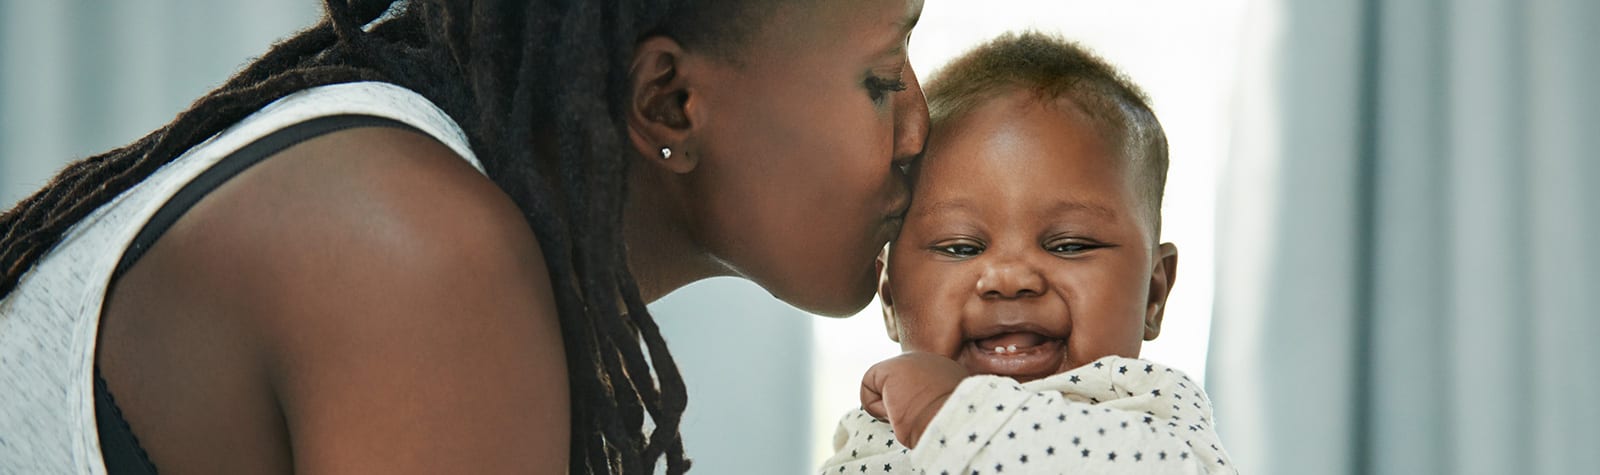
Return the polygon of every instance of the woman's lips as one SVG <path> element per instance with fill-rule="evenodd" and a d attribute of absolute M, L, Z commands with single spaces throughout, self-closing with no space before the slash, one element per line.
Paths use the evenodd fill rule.
<path fill-rule="evenodd" d="M 1004 333 L 985 338 L 968 340 L 959 361 L 973 374 L 992 374 L 1026 380 L 1051 375 L 1058 371 L 1064 358 L 1064 342 L 1060 339 L 1052 338 L 1033 332 L 1023 332 Z"/>

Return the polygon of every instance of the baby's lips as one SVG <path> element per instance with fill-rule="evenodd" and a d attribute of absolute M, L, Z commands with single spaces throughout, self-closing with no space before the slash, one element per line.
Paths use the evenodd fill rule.
<path fill-rule="evenodd" d="M 1049 340 L 1048 338 L 1035 332 L 1020 331 L 1004 333 L 975 341 L 976 345 L 980 348 L 990 350 L 1001 348 L 1012 351 L 1030 348 Z"/>

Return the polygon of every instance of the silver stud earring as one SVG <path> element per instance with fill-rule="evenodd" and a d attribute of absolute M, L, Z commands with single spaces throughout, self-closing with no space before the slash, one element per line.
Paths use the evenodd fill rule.
<path fill-rule="evenodd" d="M 661 158 L 664 160 L 669 159 L 672 155 L 672 150 L 668 147 L 661 147 L 660 152 Z"/>

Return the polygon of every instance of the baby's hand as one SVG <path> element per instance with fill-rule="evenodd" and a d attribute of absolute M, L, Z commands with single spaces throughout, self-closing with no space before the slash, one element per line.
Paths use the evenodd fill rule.
<path fill-rule="evenodd" d="M 907 447 L 914 448 L 923 431 L 961 381 L 969 375 L 966 369 L 951 359 L 927 352 L 908 352 L 876 364 L 868 370 L 862 381 L 861 398 L 864 409 L 875 417 L 889 421 L 899 441 Z"/>

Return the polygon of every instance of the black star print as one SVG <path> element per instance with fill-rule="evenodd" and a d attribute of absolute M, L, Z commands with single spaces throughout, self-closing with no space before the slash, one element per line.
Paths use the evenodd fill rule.
<path fill-rule="evenodd" d="M 1010 432 L 1008 432 L 1007 437 L 1008 435 L 1008 439 L 1015 439 L 1015 435 L 1016 435 L 1014 431 Z"/>
<path fill-rule="evenodd" d="M 1039 423 L 1035 423 L 1031 426 L 1034 431 L 1038 431 L 1041 429 L 1041 425 Z"/>
<path fill-rule="evenodd" d="M 867 471 L 867 467 L 865 465 L 861 465 L 860 468 L 860 472 L 864 472 L 863 473 Z"/>
<path fill-rule="evenodd" d="M 1001 464 L 996 464 L 995 467 L 995 472 L 998 473 L 1003 471 L 1003 465 Z"/>
<path fill-rule="evenodd" d="M 1133 456 L 1135 461 L 1142 461 L 1142 454 L 1141 452 L 1137 452 Z"/>
<path fill-rule="evenodd" d="M 1115 452 L 1110 452 L 1108 455 L 1108 460 L 1110 461 L 1114 461 L 1116 460 L 1116 456 Z"/>
<path fill-rule="evenodd" d="M 1094 368 L 1099 368 L 1103 367 L 1103 364 L 1102 363 L 1097 361 L 1093 365 Z"/>
<path fill-rule="evenodd" d="M 1187 452 L 1183 452 L 1181 453 L 1180 454 L 1180 458 L 1185 460 L 1188 458 L 1188 454 Z"/>
<path fill-rule="evenodd" d="M 1081 382 L 1081 378 L 1077 375 L 1071 375 L 1069 378 L 1069 382 L 1072 383 L 1077 383 Z"/>
<path fill-rule="evenodd" d="M 889 472 L 893 469 L 892 468 L 891 464 L 886 463 L 884 466 L 883 471 L 885 472 Z"/>
<path fill-rule="evenodd" d="M 1158 397 L 1161 395 L 1159 389 L 1155 389 L 1150 393 L 1154 396 Z"/>
<path fill-rule="evenodd" d="M 1125 366 L 1121 366 L 1118 371 L 1119 374 L 1126 374 L 1127 372 L 1127 367 Z"/>
<path fill-rule="evenodd" d="M 869 435 L 866 440 L 869 441 L 870 441 L 873 439 L 874 435 L 870 434 Z"/>
<path fill-rule="evenodd" d="M 1053 455 L 1055 451 L 1054 447 L 1053 446 L 1049 446 L 1045 451 L 1047 455 Z"/>
<path fill-rule="evenodd" d="M 969 413 L 971 413 L 975 412 L 975 405 L 969 405 L 968 407 Z"/>
<path fill-rule="evenodd" d="M 1088 449 L 1084 449 L 1081 451 L 1082 457 L 1087 458 L 1090 454 L 1090 450 Z"/>
<path fill-rule="evenodd" d="M 1064 413 L 1058 415 L 1058 422 L 1064 422 L 1064 421 L 1066 417 Z"/>
<path fill-rule="evenodd" d="M 890 439 L 885 441 L 885 446 L 888 447 L 892 446 L 892 445 L 894 441 L 893 439 Z"/>
<path fill-rule="evenodd" d="M 1151 365 L 1147 364 L 1144 370 L 1147 374 L 1153 372 L 1153 365 Z"/>
<path fill-rule="evenodd" d="M 1002 404 L 996 406 L 996 411 L 998 412 L 1002 412 L 1004 409 L 1004 405 Z"/>
<path fill-rule="evenodd" d="M 975 441 L 977 437 L 975 433 L 973 433 L 969 435 L 969 443 L 975 442 Z"/>
<path fill-rule="evenodd" d="M 1166 460 L 1167 456 L 1166 452 L 1163 451 L 1158 454 L 1159 459 L 1162 460 Z"/>
<path fill-rule="evenodd" d="M 1099 435 L 1103 436 L 1105 433 L 1105 429 L 1103 428 L 1098 428 L 1097 431 L 1098 435 Z"/>
<path fill-rule="evenodd" d="M 1019 462 L 1025 464 L 1028 460 L 1028 455 L 1024 454 L 1020 456 Z"/>
<path fill-rule="evenodd" d="M 946 445 L 946 439 L 943 437 L 941 437 L 939 441 L 939 443 L 941 447 L 945 447 Z"/>
<path fill-rule="evenodd" d="M 1074 436 L 1071 442 L 1074 446 L 1080 445 L 1081 440 L 1080 437 Z"/>

